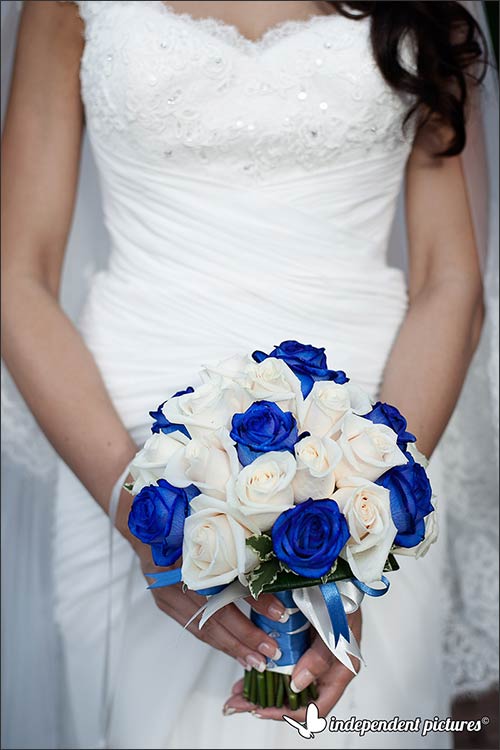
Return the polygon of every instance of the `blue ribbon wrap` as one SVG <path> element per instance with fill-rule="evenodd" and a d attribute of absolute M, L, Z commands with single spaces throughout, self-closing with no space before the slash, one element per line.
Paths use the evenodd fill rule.
<path fill-rule="evenodd" d="M 290 615 L 286 622 L 275 621 L 251 609 L 251 621 L 276 641 L 281 651 L 281 658 L 275 661 L 267 659 L 268 668 L 278 667 L 289 667 L 295 665 L 310 645 L 310 622 L 296 604 L 293 597 L 293 590 L 286 590 L 273 594 L 282 602 Z M 336 648 L 341 636 L 350 644 L 350 632 L 342 596 L 335 582 L 330 582 L 319 586 L 329 617 Z M 181 568 L 147 575 L 153 581 L 148 588 L 153 589 L 173 585 L 181 581 Z M 381 576 L 382 588 L 373 588 L 356 579 L 349 579 L 360 591 L 369 596 L 379 597 L 387 593 L 390 585 L 389 581 L 385 576 Z M 195 593 L 209 597 L 222 591 L 227 586 L 219 586 L 200 590 Z"/>
<path fill-rule="evenodd" d="M 310 625 L 307 619 L 297 607 L 293 599 L 292 590 L 273 593 L 285 606 L 289 610 L 297 610 L 291 612 L 286 622 L 277 622 L 251 609 L 251 621 L 270 636 L 275 639 L 282 653 L 280 659 L 275 661 L 267 658 L 267 667 L 283 667 L 295 665 L 300 658 L 310 645 Z"/>

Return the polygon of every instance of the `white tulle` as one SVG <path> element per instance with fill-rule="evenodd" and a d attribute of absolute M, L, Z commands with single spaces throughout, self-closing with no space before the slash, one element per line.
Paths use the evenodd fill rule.
<path fill-rule="evenodd" d="M 499 339 L 498 242 L 498 110 L 498 73 L 494 66 L 494 52 L 488 32 L 482 3 L 468 2 L 466 6 L 481 24 L 488 40 L 491 68 L 480 91 L 475 92 L 468 124 L 467 145 L 462 158 L 475 227 L 477 245 L 483 270 L 486 316 L 480 344 L 470 368 L 461 396 L 441 443 L 447 486 L 446 490 L 448 537 L 444 591 L 447 598 L 447 637 L 445 643 L 447 667 L 456 693 L 468 694 L 481 692 L 498 680 L 498 636 L 492 624 L 498 620 L 498 597 L 495 590 L 498 579 L 498 410 L 499 400 L 498 343 Z M 471 498 L 478 502 L 477 511 L 471 512 Z"/>
<path fill-rule="evenodd" d="M 409 102 L 390 91 L 379 76 L 370 53 L 367 23 L 334 17 L 282 24 L 253 44 L 227 24 L 177 15 L 162 2 L 79 2 L 86 38 L 81 74 L 87 126 L 78 199 L 64 274 L 63 303 L 77 321 L 127 428 L 140 443 L 148 435 L 147 411 L 189 382 L 200 366 L 253 347 L 265 349 L 289 336 L 327 347 L 331 365 L 345 370 L 375 395 L 391 345 L 406 310 L 405 273 L 387 264 L 387 257 L 404 268 L 403 167 L 412 144 L 412 127 L 403 135 L 400 125 Z M 364 652 L 369 665 L 337 708 L 339 713 L 378 717 L 446 714 L 452 678 L 455 692 L 485 689 L 495 678 L 496 649 L 495 552 L 496 475 L 492 461 L 499 371 L 495 370 L 497 213 L 484 214 L 485 194 L 494 208 L 498 193 L 497 94 L 495 74 L 491 71 L 481 92 L 464 160 L 485 274 L 487 324 L 458 407 L 431 467 L 446 510 L 440 547 L 419 563 L 404 560 L 390 595 L 365 607 Z M 19 574 L 18 601 L 32 600 L 30 617 L 10 613 L 6 618 L 9 647 L 3 680 L 11 683 L 7 732 L 12 746 L 83 746 L 102 740 L 101 689 L 106 636 L 108 521 L 68 469 L 59 462 L 11 385 L 6 388 L 3 449 L 21 471 L 22 484 L 9 484 L 9 529 L 3 554 Z M 105 741 L 112 747 L 232 747 L 292 747 L 289 730 L 247 717 L 219 719 L 220 705 L 240 668 L 181 631 L 155 609 L 126 543 L 116 534 L 112 586 L 111 700 Z M 58 679 L 45 680 L 59 649 L 53 629 L 44 642 L 43 660 L 35 670 L 25 648 L 53 595 L 51 573 L 40 582 L 29 573 L 34 560 L 48 562 L 52 546 L 47 521 L 55 511 L 56 617 L 61 632 L 70 706 L 63 712 Z M 30 701 L 32 724 L 39 729 L 36 745 L 26 727 L 22 683 L 11 678 L 23 664 L 47 701 L 42 712 Z M 414 747 L 397 735 L 365 739 L 323 735 L 320 744 L 356 747 Z M 1 9 L 7 61 L 2 73 L 8 82 L 18 3 L 4 2 Z M 401 631 L 390 649 L 385 630 L 397 618 Z M 33 538 L 29 559 L 17 551 L 29 528 Z M 443 643 L 449 671 L 436 677 L 436 665 L 443 662 Z M 27 489 L 33 481 L 41 482 L 36 503 Z M 447 746 L 448 738 L 433 736 L 428 747 Z M 412 65 L 411 47 L 403 46 L 402 57 Z M 16 510 L 21 496 L 29 519 Z M 440 575 L 446 557 L 447 585 Z M 381 694 L 380 674 L 389 688 Z M 52 501 L 57 473 L 57 505 Z"/>

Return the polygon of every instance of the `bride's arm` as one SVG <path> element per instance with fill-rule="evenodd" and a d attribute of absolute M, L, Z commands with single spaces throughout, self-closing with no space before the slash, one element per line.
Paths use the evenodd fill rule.
<path fill-rule="evenodd" d="M 479 339 L 483 316 L 481 275 L 460 157 L 434 159 L 429 153 L 429 148 L 437 148 L 436 138 L 427 131 L 416 139 L 406 170 L 407 218 L 410 254 L 409 265 L 409 307 L 387 363 L 379 399 L 397 406 L 408 419 L 409 429 L 417 435 L 419 450 L 430 456 L 444 430 L 458 398 L 467 369 Z M 321 716 L 327 715 L 340 698 L 354 675 L 334 657 L 317 636 L 311 647 L 296 664 L 292 676 L 297 689 L 303 689 L 316 679 L 320 687 L 317 703 Z M 237 694 L 228 699 L 227 706 L 236 710 L 248 710 L 246 701 Z M 350 626 L 359 641 L 362 614 L 359 609 L 350 619 Z M 268 719 L 280 719 L 282 710 L 270 708 L 259 710 L 259 715 Z M 289 714 L 303 722 L 304 709 Z"/>
<path fill-rule="evenodd" d="M 70 321 L 63 313 L 58 302 L 62 263 L 74 206 L 83 126 L 83 116 L 79 88 L 78 70 L 83 41 L 80 24 L 73 7 L 50 2 L 28 2 L 22 15 L 11 93 L 2 143 L 2 354 L 31 410 L 58 452 L 105 510 L 115 480 L 137 449 L 112 406 L 93 358 Z"/>
<path fill-rule="evenodd" d="M 79 84 L 79 66 L 83 43 L 81 22 L 74 6 L 55 2 L 26 2 L 21 20 L 14 74 L 2 145 L 2 354 L 15 381 L 47 437 L 92 495 L 106 511 L 114 482 L 137 450 L 114 408 L 93 357 L 58 303 L 62 264 L 75 200 L 83 124 Z M 232 605 L 219 612 L 201 632 L 194 623 L 192 632 L 216 647 L 244 661 L 264 662 L 262 654 L 273 655 L 277 645 Z M 157 605 L 184 625 L 205 599 L 174 587 L 155 590 Z M 131 542 L 149 571 L 153 569 L 149 546 L 143 545 L 128 532 L 127 523 L 130 495 L 122 491 L 118 528 Z M 258 608 L 272 617 L 268 608 L 275 606 L 275 620 L 284 609 L 275 597 L 266 597 Z"/>
<path fill-rule="evenodd" d="M 460 156 L 435 159 L 428 153 L 436 141 L 423 131 L 416 140 L 407 166 L 406 181 L 406 202 L 409 249 L 409 308 L 394 345 L 386 367 L 380 393 L 380 400 L 393 404 L 407 417 L 409 428 L 417 437 L 417 445 L 425 455 L 430 456 L 441 436 L 455 406 L 471 359 L 479 340 L 483 317 L 482 284 L 477 251 Z"/>

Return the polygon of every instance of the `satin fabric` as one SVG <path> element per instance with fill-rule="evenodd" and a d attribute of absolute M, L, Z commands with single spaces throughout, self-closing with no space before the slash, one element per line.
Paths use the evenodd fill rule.
<path fill-rule="evenodd" d="M 268 348 L 290 337 L 326 346 L 331 368 L 344 369 L 367 390 L 375 395 L 392 342 L 406 311 L 406 288 L 402 271 L 387 266 L 384 251 L 394 203 L 386 196 L 377 212 L 376 232 L 381 239 L 357 232 L 346 230 L 342 207 L 338 210 L 333 198 L 327 204 L 324 195 L 335 195 L 350 173 L 324 173 L 297 183 L 236 191 L 217 182 L 154 170 L 127 158 L 113 159 L 100 143 L 93 146 L 104 181 L 105 208 L 112 245 L 109 267 L 95 277 L 79 326 L 100 367 L 126 426 L 131 429 L 144 425 L 149 411 L 181 386 L 191 384 L 201 366 L 233 354 Z M 361 175 L 354 194 L 362 207 L 370 201 L 373 187 Z M 399 153 L 398 160 L 370 163 L 370 170 L 383 171 L 388 182 L 402 161 Z"/>
<path fill-rule="evenodd" d="M 121 77 L 108 89 L 94 59 L 133 18 L 148 25 L 150 10 L 114 4 L 81 3 L 88 38 L 82 73 L 90 139 L 102 183 L 103 209 L 111 246 L 109 266 L 95 276 L 78 325 L 94 356 L 119 415 L 139 445 L 151 429 L 147 413 L 180 388 L 196 384 L 199 366 L 257 348 L 267 350 L 288 337 L 326 348 L 330 367 L 344 370 L 375 397 L 395 337 L 406 312 L 407 296 L 403 272 L 387 265 L 387 244 L 411 140 L 383 140 L 367 152 L 363 140 L 346 134 L 345 146 L 335 161 L 305 171 L 295 160 L 295 151 L 285 152 L 272 174 L 246 180 L 244 172 L 247 142 L 227 141 L 223 158 L 216 149 L 203 170 L 187 152 L 185 162 L 164 162 L 155 157 L 153 138 L 146 131 L 136 149 L 137 122 L 108 134 L 90 83 L 106 90 L 110 117 L 121 119 Z M 157 609 L 128 545 L 115 533 L 112 580 L 110 722 L 103 737 L 101 686 L 105 658 L 109 521 L 66 468 L 60 465 L 55 529 L 56 615 L 63 641 L 77 747 L 105 746 L 120 748 L 300 747 L 302 742 L 284 722 L 260 722 L 249 714 L 222 718 L 221 710 L 233 682 L 241 676 L 241 665 L 197 640 Z M 449 691 L 442 673 L 440 576 L 443 541 L 423 561 L 404 560 L 390 593 L 381 601 L 367 602 L 362 649 L 367 665 L 335 708 L 336 717 L 383 718 L 447 715 Z M 342 735 L 325 732 L 314 740 L 319 747 L 449 747 L 445 733 L 425 738 L 396 734 Z M 328 43 L 332 18 L 284 37 L 283 59 L 307 48 Z M 404 104 L 384 104 L 383 84 L 378 79 L 367 109 L 375 130 L 387 121 L 399 126 Z M 232 81 L 223 116 L 236 118 L 242 106 L 242 92 Z M 366 27 L 342 23 L 362 56 L 368 55 Z M 278 120 L 283 103 L 278 95 L 268 100 L 265 112 L 256 104 L 257 126 L 273 113 Z M 202 90 L 199 104 L 210 121 L 215 103 Z M 186 23 L 203 46 L 207 29 Z M 337 87 L 331 79 L 318 96 L 331 98 Z M 179 19 L 166 15 L 161 22 L 178 29 Z M 297 93 L 286 93 L 293 112 Z M 367 112 L 361 107 L 358 115 L 365 124 Z M 176 51 L 183 69 L 182 47 Z M 184 70 L 178 83 L 187 86 Z M 221 47 L 226 58 L 234 53 Z"/>

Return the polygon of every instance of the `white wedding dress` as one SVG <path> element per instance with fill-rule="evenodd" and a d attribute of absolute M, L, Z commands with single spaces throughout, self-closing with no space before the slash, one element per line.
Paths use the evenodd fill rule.
<path fill-rule="evenodd" d="M 288 337 L 327 348 L 330 367 L 343 369 L 375 397 L 393 341 L 405 314 L 407 301 L 404 273 L 387 265 L 387 243 L 413 135 L 413 122 L 404 134 L 400 125 L 411 100 L 393 93 L 381 77 L 371 52 L 368 20 L 354 21 L 335 14 L 282 24 L 254 43 L 226 24 L 179 15 L 160 2 L 78 2 L 87 37 L 80 71 L 87 126 L 100 177 L 111 252 L 109 267 L 96 275 L 78 325 L 122 419 L 139 445 L 151 430 L 148 411 L 194 380 L 201 365 L 236 353 L 269 348 Z M 157 609 L 129 545 L 114 531 L 109 686 L 111 701 L 106 742 L 113 748 L 302 748 L 303 740 L 284 722 L 259 721 L 248 713 L 222 718 L 221 709 L 242 667 L 192 636 Z M 444 718 L 449 715 L 449 689 L 442 667 L 443 598 L 440 591 L 445 528 L 440 539 L 423 560 L 403 559 L 387 597 L 364 600 L 363 668 L 332 712 L 338 718 Z M 63 639 L 68 698 L 77 748 L 91 748 L 103 742 L 101 716 L 108 601 L 109 520 L 66 466 L 60 461 L 54 546 L 58 625 Z M 316 748 L 449 748 L 449 734 L 390 733 L 340 734 L 326 731 L 315 737 Z M 429 469 L 439 492 L 439 451 Z M 409 43 L 401 49 L 406 65 L 413 65 Z"/>

